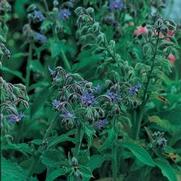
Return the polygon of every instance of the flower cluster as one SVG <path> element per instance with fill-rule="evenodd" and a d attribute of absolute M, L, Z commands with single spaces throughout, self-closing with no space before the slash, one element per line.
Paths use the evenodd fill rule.
<path fill-rule="evenodd" d="M 1 77 L 0 76 L 0 81 L 1 95 L 4 95 L 0 97 L 1 104 L 0 105 L 0 106 L 2 118 L 2 121 L 1 119 L 3 126 L 7 122 L 11 123 L 15 123 L 19 122 L 24 118 L 24 114 L 23 113 L 18 111 L 18 109 L 21 105 L 21 110 L 24 106 L 24 108 L 28 108 L 29 104 L 28 103 L 29 99 L 26 92 L 26 88 L 24 85 L 20 84 L 12 84 L 7 82 Z"/>
<path fill-rule="evenodd" d="M 38 26 L 41 26 L 42 22 L 46 19 L 42 12 L 38 9 L 36 5 L 32 4 L 34 5 L 30 5 L 27 10 L 28 13 L 27 16 L 29 20 L 27 24 L 24 25 L 23 30 L 23 35 L 27 38 L 28 42 L 30 42 L 32 41 L 37 43 L 41 45 L 47 42 L 47 37 L 41 32 L 43 31 L 38 31 L 37 29 L 42 29 Z M 36 24 L 36 28 L 35 28 L 34 24 Z"/>
<path fill-rule="evenodd" d="M 60 116 L 62 125 L 69 129 L 79 124 L 77 121 L 80 121 L 82 116 L 84 117 L 84 121 L 86 120 L 90 123 L 95 123 L 94 127 L 99 130 L 105 127 L 108 123 L 107 119 L 108 115 L 113 110 L 108 108 L 108 106 L 114 104 L 118 105 L 122 99 L 118 92 L 111 87 L 106 88 L 102 93 L 102 87 L 99 85 L 94 87 L 93 84 L 84 80 L 80 76 L 67 73 L 60 67 L 58 67 L 54 70 L 49 69 L 53 79 L 53 85 L 56 85 L 58 89 L 58 95 L 56 94 L 57 98 L 52 101 L 52 105 L 55 110 L 58 111 Z M 80 112 L 76 110 L 81 110 Z M 108 109 L 109 111 L 107 111 L 107 107 Z"/>

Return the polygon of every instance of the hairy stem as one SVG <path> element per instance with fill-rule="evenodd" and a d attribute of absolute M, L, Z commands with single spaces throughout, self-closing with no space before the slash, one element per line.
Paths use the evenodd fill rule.
<path fill-rule="evenodd" d="M 135 117 L 136 115 L 135 120 L 136 121 L 134 125 L 134 130 L 132 131 L 136 131 L 134 133 L 134 138 L 137 139 L 139 138 L 139 135 L 142 121 L 144 112 L 144 109 L 141 107 L 139 107 L 136 111 Z"/>
<path fill-rule="evenodd" d="M 142 104 L 138 107 L 134 117 L 136 116 L 136 122 L 133 128 L 134 128 L 135 132 L 134 133 L 134 138 L 137 139 L 139 138 L 139 136 L 142 120 L 144 112 L 144 106 L 147 102 L 149 97 L 148 96 L 147 94 L 148 90 L 151 80 L 153 71 L 155 66 L 155 62 L 157 54 L 159 41 L 159 37 L 160 33 L 158 32 L 157 38 L 156 40 L 155 47 L 154 51 L 153 56 L 151 59 L 152 62 L 150 71 L 148 77 L 148 79 L 145 86 L 145 90 L 144 91 L 142 100 L 143 100 Z"/>
<path fill-rule="evenodd" d="M 46 11 L 49 12 L 49 8 L 46 0 L 43 0 L 45 7 Z"/>
<path fill-rule="evenodd" d="M 79 154 L 82 142 L 83 136 L 84 136 L 82 132 L 82 128 L 80 127 L 78 127 L 77 132 L 78 141 L 77 142 L 75 148 L 75 156 L 77 157 Z"/>
<path fill-rule="evenodd" d="M 117 181 L 117 171 L 118 167 L 117 158 L 117 136 L 116 125 L 116 121 L 114 118 L 114 130 L 115 136 L 113 141 L 112 150 L 112 169 L 113 177 L 113 181 Z"/>
<path fill-rule="evenodd" d="M 26 85 L 27 91 L 28 91 L 30 83 L 30 74 L 31 72 L 30 65 L 32 58 L 32 45 L 30 42 L 29 47 L 29 52 L 28 50 L 29 54 L 28 52 L 28 57 L 26 69 Z"/>
<path fill-rule="evenodd" d="M 69 71 L 71 70 L 71 67 L 69 62 L 63 50 L 61 50 L 61 53 L 64 64 L 65 68 Z"/>
<path fill-rule="evenodd" d="M 39 156 L 41 155 L 36 153 L 33 158 L 33 162 L 32 160 L 30 167 L 28 171 L 28 175 L 26 176 L 28 176 L 27 180 L 29 181 L 33 173 L 40 158 Z"/>
<path fill-rule="evenodd" d="M 143 95 L 143 100 L 142 98 L 143 102 L 142 105 L 144 106 L 146 104 L 147 100 L 147 93 L 151 79 L 153 70 L 154 70 L 156 57 L 157 53 L 158 46 L 159 42 L 159 34 L 158 32 L 157 40 L 156 41 L 154 53 L 152 59 L 151 57 L 152 62 L 150 71 L 148 76 L 148 80 L 147 80 L 145 88 Z"/>
<path fill-rule="evenodd" d="M 39 161 L 41 153 L 42 145 L 40 145 L 37 150 L 33 157 L 33 160 L 30 166 L 28 173 L 28 178 L 30 178 L 34 172 L 35 169 L 37 164 Z M 57 116 L 56 118 L 52 119 L 52 120 L 47 130 L 46 131 L 44 136 L 42 140 L 42 144 L 45 142 L 49 135 L 49 134 L 53 127 L 55 122 L 56 122 L 57 118 L 59 117 Z"/>

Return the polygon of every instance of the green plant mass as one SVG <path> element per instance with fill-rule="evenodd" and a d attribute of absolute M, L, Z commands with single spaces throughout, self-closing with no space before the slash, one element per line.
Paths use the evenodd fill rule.
<path fill-rule="evenodd" d="M 1 181 L 8 181 L 181 181 L 181 31 L 180 14 L 175 15 L 171 12 L 172 6 L 178 13 L 178 0 L 59 0 L 0 0 L 0 102 L 1 152 Z"/>

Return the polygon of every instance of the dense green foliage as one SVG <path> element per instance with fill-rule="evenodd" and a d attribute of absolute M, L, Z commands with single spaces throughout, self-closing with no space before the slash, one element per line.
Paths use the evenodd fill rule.
<path fill-rule="evenodd" d="M 0 82 L 0 94 L 1 146 L 1 175 L 2 181 L 92 181 L 167 181 L 181 181 L 181 63 L 180 59 L 181 41 L 181 27 L 170 20 L 164 18 L 162 13 L 165 5 L 163 0 L 71 0 L 67 1 L 57 0 L 18 0 L 12 1 L 0 0 L 0 69 L 1 73 Z"/>

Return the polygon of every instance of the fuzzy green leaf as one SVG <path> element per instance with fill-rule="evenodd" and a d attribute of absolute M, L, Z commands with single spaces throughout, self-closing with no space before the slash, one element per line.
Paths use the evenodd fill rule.
<path fill-rule="evenodd" d="M 56 150 L 52 149 L 54 150 L 48 150 L 43 153 L 41 157 L 42 163 L 48 167 L 57 167 L 61 165 L 62 164 L 64 164 L 65 158 L 64 153 L 61 151 Z"/>
<path fill-rule="evenodd" d="M 115 136 L 115 132 L 114 129 L 110 129 L 108 132 L 108 137 L 103 144 L 100 149 L 100 151 L 102 151 L 108 148 L 110 148 L 113 142 Z"/>
<path fill-rule="evenodd" d="M 87 168 L 88 166 L 91 170 L 92 171 L 97 168 L 101 167 L 102 163 L 106 160 L 103 156 L 99 155 L 94 155 L 90 157 L 90 159 L 87 164 Z"/>
<path fill-rule="evenodd" d="M 48 88 L 49 87 L 45 87 L 43 90 L 42 89 L 38 95 L 37 93 L 37 97 L 33 100 L 35 100 L 31 107 L 31 113 L 33 117 L 34 115 L 34 114 L 38 112 L 42 107 L 47 99 L 48 95 L 49 97 L 50 91 Z"/>
<path fill-rule="evenodd" d="M 48 146 L 49 148 L 55 146 L 60 143 L 68 141 L 73 142 L 74 142 L 75 144 L 76 140 L 75 138 L 68 137 L 76 132 L 74 131 L 76 130 L 72 130 L 67 133 L 59 136 L 55 138 L 52 138 L 49 142 Z"/>
<path fill-rule="evenodd" d="M 1 163 L 2 166 L 1 171 L 1 177 L 2 181 L 16 181 L 14 180 L 21 181 L 26 181 L 27 175 L 26 176 L 26 171 L 24 170 L 19 166 L 17 166 L 19 165 L 15 163 L 10 161 L 11 160 L 7 160 L 4 158 L 2 158 Z"/>
<path fill-rule="evenodd" d="M 58 168 L 55 170 L 49 172 L 51 173 L 48 173 L 46 180 L 47 181 L 53 181 L 60 176 L 61 176 L 66 174 L 66 170 L 63 168 Z"/>
<path fill-rule="evenodd" d="M 168 161 L 161 159 L 159 159 L 155 161 L 156 165 L 161 169 L 163 175 L 168 178 L 169 181 L 177 181 L 176 174 L 174 170 L 170 164 L 169 165 Z"/>
<path fill-rule="evenodd" d="M 21 72 L 14 70 L 10 69 L 7 67 L 3 67 L 5 66 L 1 67 L 0 69 L 2 72 L 10 74 L 19 78 L 24 82 L 25 82 L 25 79 L 23 77 Z"/>
<path fill-rule="evenodd" d="M 131 151 L 136 158 L 146 165 L 153 167 L 155 166 L 155 164 L 149 153 L 142 147 L 136 144 L 130 143 L 125 143 L 124 142 L 123 147 L 126 148 Z"/>
<path fill-rule="evenodd" d="M 29 154 L 33 153 L 32 152 L 31 148 L 26 144 L 24 143 L 20 143 L 22 144 L 10 144 L 2 145 L 2 150 L 11 150 L 18 151 L 26 155 Z"/>

